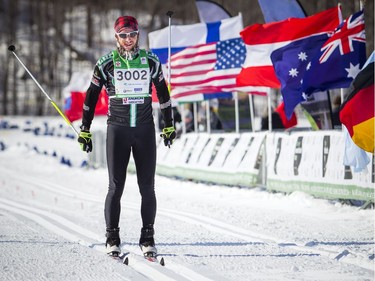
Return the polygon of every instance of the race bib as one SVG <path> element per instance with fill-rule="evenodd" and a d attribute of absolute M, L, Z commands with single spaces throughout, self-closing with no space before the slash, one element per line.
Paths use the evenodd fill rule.
<path fill-rule="evenodd" d="M 115 69 L 115 79 L 116 97 L 142 97 L 149 96 L 149 89 L 150 73 L 148 68 L 143 68 L 139 69 Z"/>
<path fill-rule="evenodd" d="M 116 98 L 131 98 L 150 97 L 150 71 L 147 58 L 145 55 L 145 52 L 141 52 L 139 57 L 135 60 L 131 61 L 127 61 L 122 58 L 116 53 L 114 59 L 114 74 L 115 94 Z"/>

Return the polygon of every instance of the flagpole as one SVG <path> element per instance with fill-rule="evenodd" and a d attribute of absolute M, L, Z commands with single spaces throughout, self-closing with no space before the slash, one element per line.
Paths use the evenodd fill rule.
<path fill-rule="evenodd" d="M 332 129 L 334 129 L 334 125 L 333 121 L 334 123 L 333 117 L 332 102 L 331 103 L 330 91 L 328 90 L 326 90 L 327 97 L 329 109 L 329 113 L 331 121 L 331 125 Z M 341 89 L 342 91 L 342 88 Z"/>
<path fill-rule="evenodd" d="M 197 133 L 198 133 L 198 123 L 197 108 L 197 102 L 193 102 L 193 108 L 194 124 L 194 132 Z"/>
<path fill-rule="evenodd" d="M 254 115 L 253 100 L 253 95 L 251 94 L 247 95 L 249 96 L 249 101 L 250 111 L 250 115 L 251 121 L 250 119 L 251 124 L 252 132 L 255 132 L 254 123 Z"/>
<path fill-rule="evenodd" d="M 341 98 L 340 103 L 340 107 L 344 101 L 344 88 L 340 88 L 340 100 Z M 343 127 L 345 126 L 341 125 L 341 131 L 344 132 L 344 128 Z M 341 121 L 340 122 L 341 124 Z"/>
<path fill-rule="evenodd" d="M 182 127 L 182 134 L 186 134 L 186 122 L 185 124 L 186 120 L 185 121 L 186 117 L 186 111 L 184 103 L 183 105 L 179 104 L 179 109 L 181 113 L 181 117 L 182 121 L 181 123 Z"/>
<path fill-rule="evenodd" d="M 168 11 L 166 14 L 169 18 L 169 22 L 168 24 L 169 28 L 168 45 L 168 88 L 170 94 L 171 88 L 171 60 L 170 62 L 171 56 L 171 18 L 173 14 L 173 12 L 172 11 Z"/>
<path fill-rule="evenodd" d="M 210 112 L 210 100 L 206 100 L 206 119 L 207 133 L 210 134 L 211 132 L 211 127 Z"/>
<path fill-rule="evenodd" d="M 271 89 L 268 94 L 267 96 L 268 104 L 268 131 L 272 132 L 272 116 L 271 99 L 271 94 L 273 93 L 274 89 Z"/>
<path fill-rule="evenodd" d="M 340 92 L 341 104 L 343 103 L 344 97 L 344 89 L 342 88 L 340 88 Z M 343 21 L 343 19 L 341 9 L 341 4 L 339 1 L 338 6 L 340 7 L 339 12 L 340 10 L 340 25 Z M 341 130 L 343 131 L 343 126 L 341 126 Z M 332 117 L 332 110 L 331 112 L 331 119 Z M 360 3 L 361 6 L 361 1 L 359 1 Z M 331 105 L 330 103 L 330 107 L 331 109 Z"/>
<path fill-rule="evenodd" d="M 235 100 L 235 129 L 236 133 L 239 133 L 240 129 L 239 131 L 239 105 L 238 96 L 238 92 L 233 92 L 233 93 Z"/>

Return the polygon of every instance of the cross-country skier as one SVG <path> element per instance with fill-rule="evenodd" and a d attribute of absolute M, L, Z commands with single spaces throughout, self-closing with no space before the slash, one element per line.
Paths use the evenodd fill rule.
<path fill-rule="evenodd" d="M 156 213 L 156 200 L 154 186 L 154 182 L 156 162 L 156 139 L 152 108 L 151 87 L 153 82 L 156 89 L 165 126 L 161 135 L 164 139 L 164 143 L 169 146 L 173 141 L 176 135 L 173 122 L 171 102 L 169 92 L 164 78 L 160 61 L 156 55 L 138 47 L 140 33 L 137 20 L 131 16 L 121 16 L 115 22 L 114 26 L 117 49 L 101 57 L 96 63 L 92 79 L 83 106 L 83 115 L 81 129 L 78 140 L 83 151 L 90 152 L 92 147 L 90 128 L 98 98 L 103 85 L 105 86 L 109 97 L 109 107 L 108 111 L 106 148 L 109 183 L 108 191 L 105 202 L 106 240 L 106 249 L 108 254 L 117 256 L 120 252 L 119 221 L 121 208 L 120 201 L 124 188 L 127 168 L 131 152 L 132 152 L 135 164 L 139 189 L 142 199 L 141 206 L 141 216 L 143 224 L 140 237 L 139 244 L 144 254 L 156 255 L 154 236 L 154 224 Z"/>

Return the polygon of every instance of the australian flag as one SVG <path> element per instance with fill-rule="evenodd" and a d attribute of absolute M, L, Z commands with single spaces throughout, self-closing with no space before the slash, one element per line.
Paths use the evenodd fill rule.
<path fill-rule="evenodd" d="M 366 43 L 365 32 L 364 15 L 363 11 L 359 11 L 348 18 L 336 29 L 334 33 L 323 45 L 312 59 L 308 66 L 303 78 L 302 91 L 307 95 L 317 91 L 321 91 L 338 88 L 347 88 L 359 72 L 366 60 Z"/>
<path fill-rule="evenodd" d="M 281 91 L 285 107 L 285 112 L 288 119 L 290 119 L 293 113 L 294 109 L 300 102 L 305 101 L 305 98 L 302 94 L 302 81 L 308 64 L 311 59 L 319 50 L 329 37 L 327 33 L 315 35 L 302 39 L 293 41 L 289 44 L 272 52 L 271 57 L 275 72 L 281 84 Z"/>

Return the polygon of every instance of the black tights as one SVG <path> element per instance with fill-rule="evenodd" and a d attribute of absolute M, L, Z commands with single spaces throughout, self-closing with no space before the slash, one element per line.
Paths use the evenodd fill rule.
<path fill-rule="evenodd" d="M 108 191 L 105 202 L 104 214 L 107 228 L 118 228 L 121 209 L 121 198 L 123 193 L 126 177 L 126 173 L 131 151 L 133 155 L 136 168 L 139 190 L 142 198 L 141 207 L 141 215 L 143 226 L 152 225 L 154 224 L 156 213 L 156 199 L 154 187 L 154 182 L 156 162 L 156 150 L 155 129 L 153 124 L 140 125 L 137 127 L 130 127 L 108 124 L 107 131 L 106 152 L 107 150 L 107 163 L 109 178 L 109 184 Z"/>

